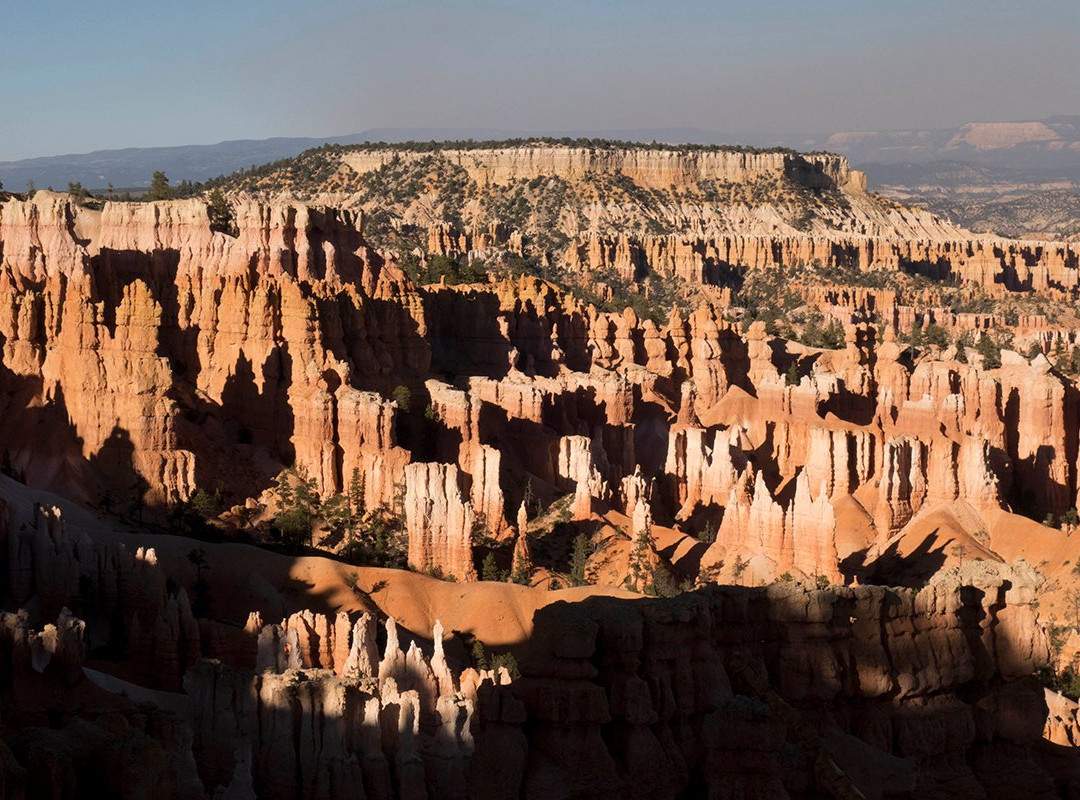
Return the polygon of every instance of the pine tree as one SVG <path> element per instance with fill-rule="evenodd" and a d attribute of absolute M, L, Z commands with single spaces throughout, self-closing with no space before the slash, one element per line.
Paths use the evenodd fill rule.
<path fill-rule="evenodd" d="M 800 338 L 803 343 L 810 347 L 820 347 L 822 336 L 819 320 L 820 314 L 812 314 L 808 318 L 805 324 Z"/>
<path fill-rule="evenodd" d="M 231 208 L 221 191 L 215 188 L 210 194 L 207 201 L 207 211 L 212 231 L 219 232 L 235 238 L 238 234 L 238 228 Z"/>
<path fill-rule="evenodd" d="M 151 182 L 147 195 L 147 199 L 152 201 L 165 200 L 169 199 L 172 194 L 168 179 L 163 171 L 154 171 Z"/>
<path fill-rule="evenodd" d="M 315 480 L 309 477 L 304 469 L 288 470 L 278 477 L 277 487 L 280 506 L 280 510 L 273 522 L 288 544 L 296 546 L 306 539 L 309 544 L 313 544 L 314 522 L 320 511 L 320 503 Z"/>
<path fill-rule="evenodd" d="M 197 580 L 202 580 L 203 570 L 207 568 L 206 553 L 202 548 L 191 549 L 187 555 L 188 561 L 195 567 L 197 575 Z"/>
<path fill-rule="evenodd" d="M 935 323 L 931 323 L 927 325 L 924 334 L 925 343 L 941 348 L 948 346 L 948 333 L 944 327 Z"/>
<path fill-rule="evenodd" d="M 531 475 L 526 480 L 524 491 L 523 502 L 527 511 L 530 515 L 534 515 L 537 511 L 539 505 L 532 486 Z"/>
<path fill-rule="evenodd" d="M 917 321 L 913 322 L 909 338 L 909 352 L 913 359 L 917 354 L 917 350 L 922 344 L 922 330 Z"/>
<path fill-rule="evenodd" d="M 1001 366 L 1001 362 L 1000 349 L 990 336 L 984 333 L 977 344 L 976 349 L 983 359 L 983 367 L 986 369 L 995 369 Z"/>
<path fill-rule="evenodd" d="M 296 504 L 305 511 L 313 515 L 319 511 L 320 501 L 315 478 L 309 476 L 305 468 L 301 467 L 293 472 L 296 481 L 294 489 L 294 496 Z"/>
<path fill-rule="evenodd" d="M 651 555 L 652 545 L 651 537 L 649 528 L 643 527 L 639 532 L 634 542 L 628 561 L 628 576 L 626 580 L 627 586 L 633 591 L 641 591 L 645 589 L 649 578 L 652 573 Z"/>
<path fill-rule="evenodd" d="M 472 658 L 475 669 L 482 671 L 489 669 L 489 662 L 482 643 L 478 640 L 475 640 L 472 649 Z"/>
<path fill-rule="evenodd" d="M 509 580 L 520 585 L 531 585 L 532 567 L 531 558 L 525 538 L 525 532 L 519 534 L 519 539 L 514 549 L 512 568 L 509 576 Z"/>
<path fill-rule="evenodd" d="M 291 472 L 287 470 L 278 475 L 276 487 L 280 505 L 283 510 L 293 505 L 293 492 L 290 478 Z"/>
<path fill-rule="evenodd" d="M 219 515 L 223 504 L 220 492 L 211 493 L 201 488 L 192 495 L 186 503 L 187 509 L 200 523 Z"/>
<path fill-rule="evenodd" d="M 500 576 L 495 555 L 494 553 L 489 552 L 482 561 L 481 574 L 481 580 L 486 581 L 500 581 Z"/>
<path fill-rule="evenodd" d="M 844 349 L 846 342 L 843 326 L 838 321 L 834 319 L 826 326 L 821 335 L 824 348 L 833 350 Z"/>
<path fill-rule="evenodd" d="M 364 516 L 366 510 L 365 505 L 365 479 L 357 466 L 352 471 L 348 488 L 348 501 L 350 517 L 350 532 L 354 534 L 356 526 Z"/>
<path fill-rule="evenodd" d="M 187 555 L 188 560 L 194 567 L 196 571 L 196 580 L 194 584 L 194 598 L 192 604 L 192 612 L 196 617 L 208 616 L 210 611 L 209 583 L 204 579 L 204 570 L 211 568 L 206 559 L 206 552 L 201 548 L 191 549 Z"/>
<path fill-rule="evenodd" d="M 351 521 L 347 496 L 339 494 L 333 494 L 323 503 L 321 509 L 321 515 L 330 531 L 337 535 L 342 535 L 350 527 Z"/>
<path fill-rule="evenodd" d="M 570 564 L 569 582 L 573 586 L 582 586 L 587 584 L 586 569 L 589 556 L 589 540 L 583 533 L 574 538 Z"/>
<path fill-rule="evenodd" d="M 515 559 L 513 570 L 510 576 L 509 580 L 514 583 L 527 586 L 531 584 L 531 566 L 525 563 L 523 559 Z"/>

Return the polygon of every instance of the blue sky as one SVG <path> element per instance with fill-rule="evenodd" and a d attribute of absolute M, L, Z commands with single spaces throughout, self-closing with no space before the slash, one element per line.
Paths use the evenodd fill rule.
<path fill-rule="evenodd" d="M 384 126 L 526 129 L 530 130 L 695 127 L 734 132 L 794 132 L 951 126 L 974 120 L 1026 119 L 1080 112 L 1080 3 L 1075 0 L 892 0 L 764 0 L 755 3 L 550 0 L 546 2 L 274 0 L 94 2 L 0 0 L 0 161 L 105 148 L 218 142 L 225 139 L 344 134 Z"/>

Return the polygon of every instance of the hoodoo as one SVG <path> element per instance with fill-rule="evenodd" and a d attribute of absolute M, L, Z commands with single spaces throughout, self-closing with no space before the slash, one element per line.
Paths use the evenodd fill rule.
<path fill-rule="evenodd" d="M 1061 629 L 1080 594 L 1078 320 L 1068 308 L 1080 292 L 1076 245 L 979 237 L 925 211 L 881 199 L 842 156 L 732 148 L 542 141 L 328 148 L 219 180 L 198 198 L 125 202 L 45 191 L 0 200 L 0 601 L 0 795 L 319 798 L 1058 797 L 1074 783 L 1076 727 Z"/>

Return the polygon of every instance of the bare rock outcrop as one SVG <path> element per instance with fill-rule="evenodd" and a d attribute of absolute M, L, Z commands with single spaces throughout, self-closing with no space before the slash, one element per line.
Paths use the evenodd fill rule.
<path fill-rule="evenodd" d="M 475 569 L 472 564 L 471 547 L 475 519 L 472 503 L 461 490 L 459 469 L 454 465 L 415 463 L 406 468 L 405 520 L 409 538 L 409 564 L 419 570 L 440 569 L 443 573 L 465 579 L 475 579 Z"/>
<path fill-rule="evenodd" d="M 358 213 L 289 201 L 232 200 L 237 236 L 211 231 L 205 205 L 196 200 L 83 208 L 61 194 L 39 192 L 30 200 L 7 199 L 0 205 L 2 366 L 4 465 L 11 474 L 114 513 L 161 518 L 199 488 L 257 497 L 287 464 L 311 474 L 322 497 L 346 492 L 356 476 L 367 507 L 406 518 L 411 564 L 472 577 L 472 530 L 505 544 L 527 486 L 542 494 L 544 505 L 572 492 L 574 521 L 582 523 L 612 510 L 631 518 L 636 497 L 623 484 L 639 472 L 658 523 L 694 535 L 706 526 L 722 528 L 723 547 L 786 570 L 839 578 L 822 494 L 861 521 L 856 540 L 881 544 L 942 505 L 963 500 L 978 514 L 1020 510 L 1037 519 L 1063 517 L 1079 496 L 1076 385 L 1041 359 L 1006 355 L 1000 369 L 938 357 L 917 359 L 855 312 L 871 306 L 907 314 L 885 290 L 806 288 L 844 317 L 844 347 L 822 351 L 770 336 L 761 320 L 744 330 L 725 315 L 722 297 L 658 323 L 631 310 L 604 311 L 529 275 L 474 284 L 418 286 L 365 242 Z M 866 207 L 866 235 L 732 232 L 706 237 L 596 238 L 580 249 L 582 270 L 696 272 L 813 261 L 859 268 L 949 271 L 1006 291 L 1030 286 L 1048 295 L 1069 288 L 1076 254 L 1056 248 L 981 240 L 956 244 L 929 219 Z M 702 154 L 690 160 L 652 152 L 625 157 L 642 180 L 698 181 L 705 174 L 797 169 L 855 192 L 846 163 L 810 158 L 803 166 L 780 155 Z M 460 166 L 496 183 L 517 170 L 578 169 L 598 156 L 543 147 L 506 156 L 460 151 Z M 56 557 L 39 593 L 55 616 L 73 572 Z M 485 247 L 510 241 L 496 226 L 472 237 Z M 10 558 L 23 571 L 36 556 L 18 543 Z M 30 588 L 13 572 L 14 596 L 25 598 Z M 864 545 L 836 547 L 838 560 Z"/>

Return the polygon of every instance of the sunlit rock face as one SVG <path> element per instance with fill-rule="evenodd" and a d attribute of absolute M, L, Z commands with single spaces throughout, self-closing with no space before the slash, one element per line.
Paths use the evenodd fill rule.
<path fill-rule="evenodd" d="M 708 559 L 761 558 L 754 570 L 760 580 L 785 573 L 840 579 L 840 563 L 854 551 L 878 547 L 935 508 L 960 502 L 978 514 L 1023 506 L 1030 515 L 1061 514 L 1077 503 L 1076 388 L 1041 359 L 1008 356 L 1000 368 L 910 356 L 868 324 L 848 324 L 844 349 L 817 351 L 768 336 L 760 322 L 742 332 L 712 303 L 658 324 L 632 312 L 602 312 L 543 281 L 526 277 L 462 286 L 418 286 L 363 242 L 361 213 L 287 202 L 235 201 L 236 237 L 211 231 L 203 202 L 108 203 L 99 211 L 78 207 L 65 195 L 40 192 L 31 200 L 0 203 L 0 260 L 4 463 L 29 483 L 111 510 L 135 508 L 158 514 L 201 488 L 254 497 L 288 464 L 311 475 L 324 496 L 342 492 L 359 475 L 367 508 L 391 507 L 408 519 L 410 563 L 467 579 L 477 575 L 470 546 L 477 535 L 504 538 L 529 486 L 549 498 L 573 493 L 572 518 L 582 521 L 611 510 L 632 517 L 622 484 L 637 472 L 656 486 L 650 507 L 657 523 L 697 533 L 704 513 L 720 534 Z M 971 249 L 946 248 L 948 254 L 974 259 Z M 758 261 L 743 252 L 736 261 L 752 268 Z M 620 269 L 606 260 L 582 268 Z"/>
<path fill-rule="evenodd" d="M 5 601 L 21 598 L 25 608 L 0 615 L 0 650 L 7 666 L 2 691 L 19 709 L 29 702 L 69 710 L 52 730 L 7 717 L 6 785 L 62 792 L 123 785 L 129 769 L 138 772 L 137 796 L 349 797 L 391 797 L 548 796 L 556 784 L 573 796 L 602 796 L 613 783 L 634 799 L 734 787 L 749 797 L 803 797 L 823 762 L 836 791 L 889 784 L 894 797 L 927 797 L 959 785 L 967 796 L 993 796 L 997 786 L 1034 786 L 1030 796 L 1050 797 L 1062 761 L 1041 749 L 1044 724 L 1055 742 L 1075 736 L 1074 705 L 1051 695 L 1051 716 L 1041 687 L 1027 677 L 1050 661 L 1049 641 L 1038 624 L 1034 602 L 1038 576 L 1029 568 L 971 562 L 957 574 L 939 577 L 920 590 L 867 586 L 816 590 L 792 582 L 757 588 L 715 586 L 668 599 L 593 596 L 486 583 L 473 586 L 472 610 L 462 612 L 459 585 L 409 575 L 414 601 L 396 607 L 415 620 L 411 631 L 392 616 L 394 598 L 359 569 L 358 575 L 384 609 L 292 612 L 278 618 L 244 610 L 229 603 L 228 579 L 212 579 L 236 558 L 236 545 L 206 543 L 203 563 L 217 620 L 195 614 L 185 586 L 195 569 L 177 541 L 131 553 L 125 541 L 93 540 L 81 521 L 69 526 L 57 508 L 41 507 L 37 527 L 1 528 L 9 557 L 0 585 Z M 466 666 L 463 636 L 510 600 L 536 603 L 509 660 Z M 79 709 L 88 696 L 111 707 L 108 721 Z M 100 776 L 84 757 L 110 758 L 123 769 Z M 104 660 L 90 654 L 107 640 L 131 643 Z M 283 557 L 263 553 L 263 574 L 271 579 L 279 564 Z M 647 503 L 637 501 L 634 526 L 648 525 Z M 26 771 L 40 757 L 58 766 L 40 773 Z M 452 634 L 438 619 L 441 614 L 456 619 Z M 93 623 L 74 616 L 67 607 L 80 606 Z M 382 584 L 394 571 L 376 570 Z"/>
<path fill-rule="evenodd" d="M 231 193 L 229 233 L 214 231 L 202 200 L 84 206 L 58 192 L 0 199 L 0 796 L 225 798 L 562 798 L 1057 797 L 1076 780 L 1075 756 L 1053 747 L 1079 742 L 1077 705 L 1031 681 L 1052 659 L 1036 610 L 1072 578 L 1069 522 L 1077 502 L 1080 419 L 1076 385 L 1045 356 L 1078 340 L 1066 324 L 1052 329 L 1043 311 L 1016 315 L 1016 347 L 993 359 L 956 341 L 930 346 L 901 338 L 924 327 L 975 334 L 1008 324 L 998 311 L 956 311 L 941 300 L 937 279 L 992 299 L 1076 300 L 1080 263 L 1075 245 L 978 237 L 930 214 L 867 195 L 863 176 L 836 155 L 547 145 L 440 151 L 438 158 L 475 188 L 456 220 L 439 219 L 440 187 L 420 181 L 394 221 L 416 238 L 416 253 L 374 248 L 362 193 L 340 190 L 337 204 Z M 219 494 L 233 504 L 210 533 L 239 539 L 267 529 L 282 505 L 281 476 L 304 477 L 319 495 L 380 513 L 400 525 L 408 571 L 360 567 L 318 553 L 344 546 L 312 535 L 305 556 L 181 537 L 185 501 Z M 918 277 L 918 292 L 828 282 L 797 287 L 800 300 L 836 325 L 826 348 L 785 340 L 733 308 L 732 293 L 749 274 L 808 264 L 862 284 L 865 275 Z M 348 181 L 429 156 L 374 149 L 343 153 L 336 177 Z M 474 264 L 469 284 L 413 280 L 420 253 Z M 539 266 L 583 294 L 510 269 L 543 235 Z M 489 213 L 509 191 L 531 206 L 518 227 Z M 542 195 L 562 188 L 580 198 L 538 227 Z M 606 311 L 615 281 L 638 287 L 648 304 Z M 666 280 L 682 287 L 685 305 L 658 316 Z"/>
<path fill-rule="evenodd" d="M 366 797 L 546 796 L 553 781 L 582 796 L 618 782 L 630 798 L 677 794 L 691 787 L 740 787 L 745 796 L 796 797 L 814 774 L 812 763 L 791 762 L 788 737 L 798 729 L 801 751 L 841 768 L 837 786 L 874 786 L 890 780 L 894 797 L 929 797 L 943 785 L 963 785 L 967 796 L 980 796 L 997 781 L 1036 788 L 1035 797 L 1054 797 L 1052 774 L 1037 758 L 1046 710 L 1040 686 L 1010 678 L 1000 662 L 981 662 L 980 669 L 928 657 L 942 648 L 967 657 L 966 646 L 1008 648 L 1003 631 L 992 627 L 980 636 L 948 613 L 915 610 L 947 600 L 952 588 L 912 596 L 871 594 L 767 597 L 759 590 L 750 599 L 751 616 L 777 617 L 769 643 L 785 660 L 748 650 L 740 632 L 702 637 L 715 615 L 746 607 L 747 596 L 699 598 L 677 610 L 677 624 L 661 602 L 650 612 L 622 607 L 566 606 L 538 618 L 535 654 L 522 663 L 522 676 L 447 668 L 438 631 L 432 647 L 402 649 L 392 626 L 380 661 L 370 615 L 328 623 L 314 615 L 259 629 L 259 670 L 230 668 L 217 661 L 201 660 L 185 670 L 183 695 L 156 691 L 94 671 L 86 678 L 82 622 L 65 616 L 37 633 L 13 614 L 0 619 L 0 640 L 14 643 L 17 687 L 60 685 L 65 674 L 81 692 L 121 692 L 145 704 L 142 708 L 116 700 L 110 728 L 76 718 L 47 737 L 38 729 L 21 737 L 15 752 L 51 758 L 64 768 L 39 774 L 34 786 L 71 790 L 87 787 L 92 775 L 71 755 L 71 745 L 137 771 L 158 796 L 207 797 L 223 791 L 257 797 L 348 797 L 362 787 Z M 856 621 L 843 638 L 855 659 L 837 660 L 836 639 L 806 636 L 837 619 L 829 608 L 852 603 Z M 156 722 L 134 751 L 113 742 L 120 726 L 149 713 Z M 325 632 L 349 653 L 327 655 L 313 642 Z M 12 754 L 5 780 L 18 787 L 27 777 Z M 1053 718 L 1052 736 L 1069 737 L 1068 709 Z M 884 637 L 880 607 L 900 599 L 901 610 L 888 613 Z M 1008 669 L 1028 668 L 1030 654 L 1019 654 Z M 662 653 L 640 642 L 645 637 L 665 644 Z M 939 764 L 942 746 L 950 755 L 945 769 Z M 592 621 L 584 632 L 573 613 Z M 934 751 L 924 745 L 927 736 L 938 736 Z M 827 725 L 818 718 L 824 705 L 830 709 Z M 666 690 L 658 697 L 649 689 L 654 682 Z M 761 647 L 760 628 L 748 634 Z M 119 789 L 110 776 L 101 786 Z M 891 664 L 911 671 L 893 674 Z"/>

